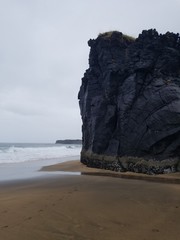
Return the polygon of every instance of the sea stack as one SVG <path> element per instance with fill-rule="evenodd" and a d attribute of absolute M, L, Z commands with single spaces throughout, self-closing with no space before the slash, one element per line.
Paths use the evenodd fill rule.
<path fill-rule="evenodd" d="M 78 96 L 82 120 L 82 143 L 81 162 L 88 166 L 113 170 L 118 171 L 130 171 L 151 174 L 167 173 L 171 172 L 180 171 L 180 38 L 178 34 L 168 32 L 165 34 L 160 34 L 154 29 L 149 30 L 144 30 L 137 39 L 127 36 L 120 32 L 114 31 L 101 34 L 94 40 L 90 39 L 88 42 L 90 49 L 89 62 L 89 66 L 84 75 Z"/>

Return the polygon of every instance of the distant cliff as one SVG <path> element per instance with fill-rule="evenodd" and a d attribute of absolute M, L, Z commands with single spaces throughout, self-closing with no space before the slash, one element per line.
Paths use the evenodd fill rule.
<path fill-rule="evenodd" d="M 58 140 L 57 139 L 56 144 L 82 144 L 82 140 L 78 139 L 66 139 L 64 140 Z"/>
<path fill-rule="evenodd" d="M 156 173 L 164 173 L 180 170 L 180 38 L 178 34 L 168 32 L 164 35 L 160 34 L 155 30 L 150 30 L 142 32 L 136 40 L 117 31 L 101 34 L 94 40 L 89 40 L 88 44 L 91 48 L 89 58 L 89 67 L 86 71 L 82 80 L 82 84 L 78 95 L 83 125 L 82 128 L 83 137 L 81 157 L 81 162 L 89 166 L 94 167 L 110 169 L 118 171 L 126 171 L 126 170 L 151 174 Z"/>

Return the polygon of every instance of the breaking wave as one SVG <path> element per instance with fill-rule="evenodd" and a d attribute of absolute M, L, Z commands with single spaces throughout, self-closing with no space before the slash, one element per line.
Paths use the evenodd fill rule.
<path fill-rule="evenodd" d="M 30 161 L 43 160 L 56 159 L 64 157 L 73 156 L 79 156 L 80 154 L 81 149 L 81 145 L 71 145 L 51 144 L 0 144 L 0 163 L 17 163 Z"/>

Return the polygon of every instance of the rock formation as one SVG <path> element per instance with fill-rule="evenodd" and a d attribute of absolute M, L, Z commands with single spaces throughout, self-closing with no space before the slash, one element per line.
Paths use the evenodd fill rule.
<path fill-rule="evenodd" d="M 89 166 L 114 170 L 119 171 L 130 171 L 141 172 L 150 174 L 157 173 L 165 173 L 180 170 L 180 38 L 178 34 L 168 32 L 163 35 L 152 29 L 142 32 L 136 40 L 128 36 L 116 31 L 101 34 L 94 40 L 89 40 L 88 44 L 91 48 L 89 58 L 89 66 L 84 75 L 78 97 L 83 125 L 82 124 L 83 143 L 81 155 L 81 162 Z"/>
<path fill-rule="evenodd" d="M 82 144 L 82 140 L 78 139 L 67 139 L 63 140 L 56 140 L 56 144 L 79 144 L 77 145 L 81 144 L 80 145 Z"/>

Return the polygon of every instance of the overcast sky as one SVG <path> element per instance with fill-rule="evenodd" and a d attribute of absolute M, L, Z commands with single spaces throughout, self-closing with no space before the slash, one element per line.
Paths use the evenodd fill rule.
<path fill-rule="evenodd" d="M 96 38 L 99 33 L 112 30 L 117 30 L 135 37 L 144 29 L 156 28 L 161 34 L 170 31 L 175 33 L 180 32 L 180 0 L 64 0 L 0 0 L 0 142 L 50 142 L 54 143 L 56 139 L 75 138 L 81 138 L 81 121 L 77 97 L 82 78 L 85 71 L 88 67 L 88 62 L 89 48 L 86 42 L 91 38 Z"/>

